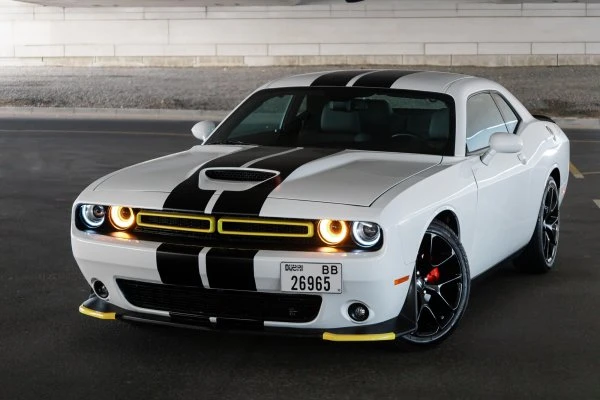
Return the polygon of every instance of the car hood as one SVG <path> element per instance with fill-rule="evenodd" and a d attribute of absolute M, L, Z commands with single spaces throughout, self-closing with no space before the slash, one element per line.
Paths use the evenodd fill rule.
<path fill-rule="evenodd" d="M 280 170 L 287 168 L 287 174 L 282 172 L 277 183 L 266 197 L 272 198 L 366 206 L 370 206 L 381 195 L 404 180 L 438 164 L 442 161 L 442 156 L 351 150 L 345 150 L 328 154 L 290 168 L 288 157 L 282 156 L 273 159 L 271 171 L 279 172 L 276 161 L 280 159 L 287 165 Z M 195 147 L 184 152 L 153 160 L 130 167 L 110 175 L 95 187 L 94 191 L 123 191 L 171 193 L 178 185 L 187 180 L 193 179 L 196 187 L 202 190 L 217 190 L 223 187 L 237 193 L 241 202 L 248 187 L 247 182 L 237 187 L 231 182 L 207 182 L 201 178 L 203 170 L 224 156 L 250 148 L 243 146 L 234 146 L 208 145 Z M 239 169 L 253 168 L 252 162 L 231 165 L 221 162 L 218 167 Z M 295 149 L 280 149 L 294 155 Z M 199 170 L 201 175 L 195 177 Z"/>

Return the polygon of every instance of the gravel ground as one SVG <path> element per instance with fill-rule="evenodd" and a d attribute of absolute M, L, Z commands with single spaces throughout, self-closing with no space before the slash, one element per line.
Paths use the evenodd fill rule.
<path fill-rule="evenodd" d="M 173 68 L 124 68 L 4 67 L 0 69 L 0 106 L 114 108 L 224 110 L 229 110 L 260 84 L 278 77 L 306 72 L 339 69 L 334 67 L 204 68 L 185 69 Z M 557 116 L 580 117 L 600 117 L 600 67 L 582 66 L 578 67 L 516 67 L 486 68 L 474 67 L 452 68 L 426 68 L 465 73 L 489 78 L 498 81 L 514 93 L 532 112 Z"/>

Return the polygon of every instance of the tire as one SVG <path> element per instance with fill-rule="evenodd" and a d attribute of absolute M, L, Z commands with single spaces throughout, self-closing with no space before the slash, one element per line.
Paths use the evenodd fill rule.
<path fill-rule="evenodd" d="M 420 246 L 415 266 L 415 277 L 414 282 L 417 299 L 417 330 L 398 339 L 400 345 L 407 342 L 418 346 L 428 346 L 437 344 L 449 337 L 456 328 L 466 309 L 469 297 L 471 280 L 468 261 L 463 247 L 455 233 L 444 224 L 438 221 L 433 221 L 426 232 Z"/>
<path fill-rule="evenodd" d="M 556 259 L 558 247 L 560 226 L 560 214 L 558 200 L 559 193 L 557 185 L 553 177 L 549 177 L 542 197 L 542 201 L 533 235 L 529 242 L 520 255 L 516 257 L 513 263 L 520 271 L 531 273 L 545 273 L 553 269 Z"/>

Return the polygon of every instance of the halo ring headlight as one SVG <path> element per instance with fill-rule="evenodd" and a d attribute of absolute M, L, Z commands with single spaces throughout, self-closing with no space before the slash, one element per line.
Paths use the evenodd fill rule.
<path fill-rule="evenodd" d="M 343 242 L 347 238 L 348 234 L 348 228 L 346 222 L 337 220 L 321 220 L 318 224 L 318 229 L 319 235 L 322 241 L 329 245 L 337 245 Z"/>
<path fill-rule="evenodd" d="M 81 218 L 86 226 L 90 228 L 98 228 L 104 223 L 106 215 L 106 211 L 105 207 L 98 205 L 86 204 L 81 206 L 80 210 L 80 214 Z"/>
<path fill-rule="evenodd" d="M 120 230 L 124 230 L 128 229 L 132 227 L 135 221 L 135 215 L 132 209 L 128 207 L 116 206 L 111 206 L 109 213 L 109 218 L 112 224 L 116 229 Z"/>
<path fill-rule="evenodd" d="M 358 221 L 352 224 L 352 235 L 354 240 L 359 246 L 364 247 L 373 247 L 380 241 L 381 237 L 381 229 L 378 225 L 374 223 Z"/>

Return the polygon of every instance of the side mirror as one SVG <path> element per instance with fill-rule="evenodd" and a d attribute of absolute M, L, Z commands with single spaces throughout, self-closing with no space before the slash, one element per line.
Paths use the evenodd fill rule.
<path fill-rule="evenodd" d="M 490 149 L 494 150 L 498 153 L 517 153 L 521 151 L 523 147 L 523 142 L 520 136 L 508 133 L 494 133 L 490 138 Z"/>
<path fill-rule="evenodd" d="M 521 151 L 523 147 L 523 142 L 520 136 L 504 132 L 499 132 L 491 135 L 489 142 L 489 150 L 484 153 L 481 157 L 481 161 L 487 166 L 496 153 L 505 153 L 507 154 L 516 153 Z"/>
<path fill-rule="evenodd" d="M 216 127 L 215 123 L 211 121 L 202 121 L 197 123 L 193 126 L 191 130 L 193 134 L 193 136 L 203 142 L 205 142 L 208 137 L 212 134 Z"/>

